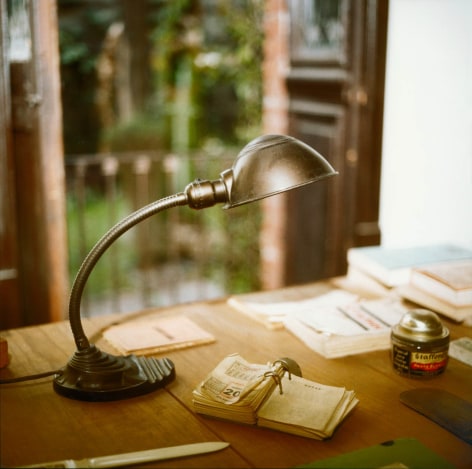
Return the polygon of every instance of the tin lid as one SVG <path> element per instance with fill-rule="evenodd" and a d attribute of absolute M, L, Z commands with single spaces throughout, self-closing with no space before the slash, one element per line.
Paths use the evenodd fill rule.
<path fill-rule="evenodd" d="M 447 342 L 449 337 L 449 330 L 443 326 L 437 314 L 431 311 L 424 309 L 414 309 L 416 310 L 411 310 L 404 314 L 399 323 L 392 328 L 392 335 L 405 340 L 412 340 L 422 342 Z"/>

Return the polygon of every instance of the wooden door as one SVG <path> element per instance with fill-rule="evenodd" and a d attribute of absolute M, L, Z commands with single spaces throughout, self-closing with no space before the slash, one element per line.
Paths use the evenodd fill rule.
<path fill-rule="evenodd" d="M 384 81 L 388 3 L 383 0 L 301 0 L 288 2 L 290 22 L 290 70 L 286 79 L 289 96 L 289 133 L 309 144 L 322 153 L 339 172 L 338 176 L 287 194 L 288 200 L 286 231 L 286 284 L 293 284 L 346 273 L 346 251 L 351 246 L 380 244 L 380 232 L 378 220 Z"/>
<path fill-rule="evenodd" d="M 65 187 L 62 142 L 57 16 L 55 0 L 45 0 L 38 2 L 10 2 L 0 0 L 0 173 L 0 329 L 3 329 L 64 319 L 69 289 L 67 267 L 67 245 L 65 207 Z"/>
<path fill-rule="evenodd" d="M 11 125 L 11 103 L 9 73 L 9 67 L 6 53 L 8 41 L 7 30 L 7 20 L 6 1 L 0 1 L 0 62 L 0 329 L 20 324 L 19 311 L 18 263 L 17 226 L 15 203 L 12 142 Z"/>

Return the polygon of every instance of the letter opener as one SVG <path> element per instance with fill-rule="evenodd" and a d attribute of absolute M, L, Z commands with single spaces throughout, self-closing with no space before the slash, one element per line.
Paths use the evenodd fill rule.
<path fill-rule="evenodd" d="M 106 456 L 77 460 L 67 460 L 29 465 L 20 467 L 33 468 L 106 468 L 124 466 L 141 463 L 182 457 L 213 452 L 221 450 L 229 446 L 228 442 L 204 442 L 147 450 Z"/>

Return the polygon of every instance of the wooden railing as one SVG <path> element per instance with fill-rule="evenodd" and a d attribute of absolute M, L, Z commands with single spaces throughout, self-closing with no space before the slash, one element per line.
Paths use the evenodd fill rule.
<path fill-rule="evenodd" d="M 259 207 L 253 204 L 249 206 L 227 211 L 217 207 L 201 211 L 180 207 L 161 213 L 141 223 L 117 240 L 103 256 L 92 273 L 85 289 L 82 308 L 84 316 L 109 312 L 126 311 L 223 296 L 230 291 L 239 292 L 258 287 L 258 253 Z M 235 153 L 210 156 L 197 153 L 187 156 L 156 152 L 137 152 L 118 154 L 70 156 L 66 160 L 68 204 L 69 259 L 72 280 L 84 257 L 103 234 L 126 215 L 154 200 L 182 191 L 188 183 L 197 178 L 216 179 L 223 170 L 231 167 Z"/>

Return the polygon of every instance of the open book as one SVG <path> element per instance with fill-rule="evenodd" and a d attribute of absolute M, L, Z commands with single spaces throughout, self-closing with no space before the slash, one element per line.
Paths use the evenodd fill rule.
<path fill-rule="evenodd" d="M 323 294 L 295 301 L 259 302 L 239 299 L 235 297 L 229 300 L 229 304 L 267 326 L 273 328 L 284 327 L 314 351 L 328 358 L 334 358 L 377 350 L 388 349 L 390 345 L 391 326 L 398 323 L 407 310 L 398 298 L 392 297 L 387 297 L 375 299 L 362 299 L 357 295 L 341 289 L 333 289 Z"/>
<path fill-rule="evenodd" d="M 326 302 L 322 295 L 317 302 L 313 300 L 309 308 L 300 308 L 284 318 L 284 324 L 287 330 L 297 337 L 311 349 L 327 358 L 333 358 L 379 350 L 385 350 L 391 346 L 390 341 L 391 327 L 399 322 L 407 310 L 398 299 L 389 297 L 378 299 L 365 300 L 361 299 L 347 302 L 339 301 L 334 303 Z M 333 290 L 331 298 L 336 298 Z"/>
<path fill-rule="evenodd" d="M 289 359 L 280 359 L 270 364 L 253 364 L 248 362 L 237 353 L 224 358 L 193 392 L 193 404 L 196 412 L 209 416 L 246 424 L 250 424 L 320 440 L 331 437 L 337 427 L 358 403 L 355 393 L 342 387 L 328 386 L 302 378 L 296 363 Z"/>
<path fill-rule="evenodd" d="M 340 289 L 335 289 L 321 294 L 317 292 L 313 295 L 302 299 L 298 298 L 290 300 L 274 300 L 274 294 L 267 296 L 273 301 L 269 301 L 262 295 L 258 294 L 257 298 L 263 298 L 262 301 L 252 300 L 253 295 L 239 295 L 228 298 L 228 304 L 238 311 L 250 317 L 260 323 L 269 329 L 283 329 L 285 319 L 294 313 L 301 310 L 310 310 L 314 304 L 318 305 L 322 304 L 331 305 L 344 304 L 356 300 L 359 295 Z"/>

